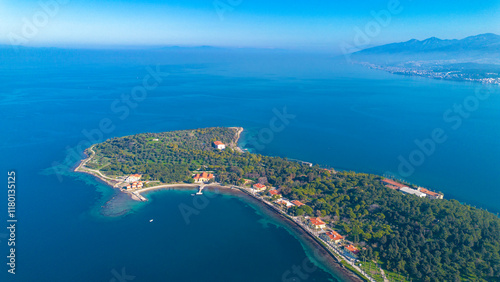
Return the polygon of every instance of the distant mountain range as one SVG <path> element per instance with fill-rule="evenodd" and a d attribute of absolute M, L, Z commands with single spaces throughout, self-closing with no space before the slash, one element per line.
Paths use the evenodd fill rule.
<path fill-rule="evenodd" d="M 434 37 L 423 40 L 412 39 L 405 42 L 388 44 L 365 49 L 351 54 L 351 60 L 356 63 L 366 64 L 371 67 L 388 71 L 392 73 L 423 76 L 442 79 L 459 80 L 468 80 L 500 84 L 500 36 L 492 33 L 487 33 L 460 39 L 441 39 Z"/>
<path fill-rule="evenodd" d="M 433 37 L 423 40 L 412 39 L 408 41 L 399 43 L 394 43 L 370 48 L 357 52 L 357 54 L 386 54 L 403 53 L 410 54 L 436 52 L 443 53 L 470 52 L 477 51 L 500 54 L 500 36 L 492 33 L 487 33 L 474 36 L 470 36 L 460 40 L 456 39 L 441 39 Z"/>

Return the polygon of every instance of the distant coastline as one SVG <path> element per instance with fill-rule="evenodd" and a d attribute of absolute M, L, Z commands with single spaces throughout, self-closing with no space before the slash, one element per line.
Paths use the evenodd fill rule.
<path fill-rule="evenodd" d="M 472 82 L 486 84 L 500 85 L 500 35 L 492 33 L 485 33 L 471 36 L 461 39 L 442 39 L 431 37 L 424 40 L 411 39 L 405 42 L 392 43 L 368 48 L 350 54 L 351 61 L 371 68 L 385 71 L 393 74 L 423 77 L 442 80 Z"/>
<path fill-rule="evenodd" d="M 457 71 L 439 71 L 431 69 L 418 69 L 399 66 L 387 66 L 374 64 L 372 63 L 362 62 L 358 63 L 369 68 L 377 70 L 381 70 L 389 73 L 397 75 L 412 76 L 421 77 L 439 80 L 466 82 L 479 83 L 489 85 L 500 85 L 500 78 L 477 78 L 470 74 Z"/>

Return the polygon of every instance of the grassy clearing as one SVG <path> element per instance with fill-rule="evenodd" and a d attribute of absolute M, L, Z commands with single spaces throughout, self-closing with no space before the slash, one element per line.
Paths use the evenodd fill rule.
<path fill-rule="evenodd" d="M 366 277 L 353 267 L 344 260 L 341 260 L 341 263 L 348 269 L 353 272 L 357 275 L 364 281 L 370 281 L 370 280 L 366 278 Z"/>
<path fill-rule="evenodd" d="M 383 282 L 384 280 L 379 268 L 377 266 L 374 262 L 368 261 L 370 262 L 361 262 L 361 268 L 369 275 L 378 282 Z"/>
<path fill-rule="evenodd" d="M 400 282 L 398 281 L 404 282 L 408 281 L 405 276 L 403 276 L 397 273 L 386 270 L 384 270 L 385 273 L 388 280 L 392 282 L 395 281 Z"/>

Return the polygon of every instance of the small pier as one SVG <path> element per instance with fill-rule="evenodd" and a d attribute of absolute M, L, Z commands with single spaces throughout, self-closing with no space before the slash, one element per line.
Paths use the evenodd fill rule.
<path fill-rule="evenodd" d="M 195 194 L 198 195 L 202 195 L 203 193 L 202 192 L 205 186 L 205 184 L 201 184 L 199 187 L 199 189 L 197 193 Z"/>
<path fill-rule="evenodd" d="M 133 199 L 135 195 L 135 199 L 140 201 L 144 201 L 143 202 L 147 201 L 147 199 L 139 193 L 136 191 L 130 193 L 134 196 L 132 196 Z"/>

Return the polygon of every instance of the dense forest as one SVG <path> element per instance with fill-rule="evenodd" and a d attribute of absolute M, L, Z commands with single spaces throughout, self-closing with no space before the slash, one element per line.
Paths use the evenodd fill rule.
<path fill-rule="evenodd" d="M 462 204 L 455 200 L 435 200 L 408 195 L 386 188 L 381 182 L 381 176 L 351 172 L 337 172 L 316 166 L 309 166 L 282 158 L 240 152 L 235 148 L 237 128 L 208 128 L 203 129 L 156 133 L 148 133 L 111 139 L 95 146 L 96 160 L 90 165 L 109 175 L 120 175 L 132 173 L 142 173 L 146 179 L 157 180 L 167 183 L 192 182 L 192 171 L 213 171 L 218 182 L 225 184 L 242 184 L 246 178 L 277 187 L 285 197 L 302 201 L 306 206 L 290 208 L 289 213 L 297 215 L 307 214 L 323 217 L 336 229 L 363 248 L 360 254 L 361 258 L 380 261 L 387 269 L 408 275 L 415 281 L 498 281 L 500 277 L 500 219 L 495 215 L 486 211 Z M 214 140 L 219 140 L 230 146 L 221 151 L 211 147 Z"/>

